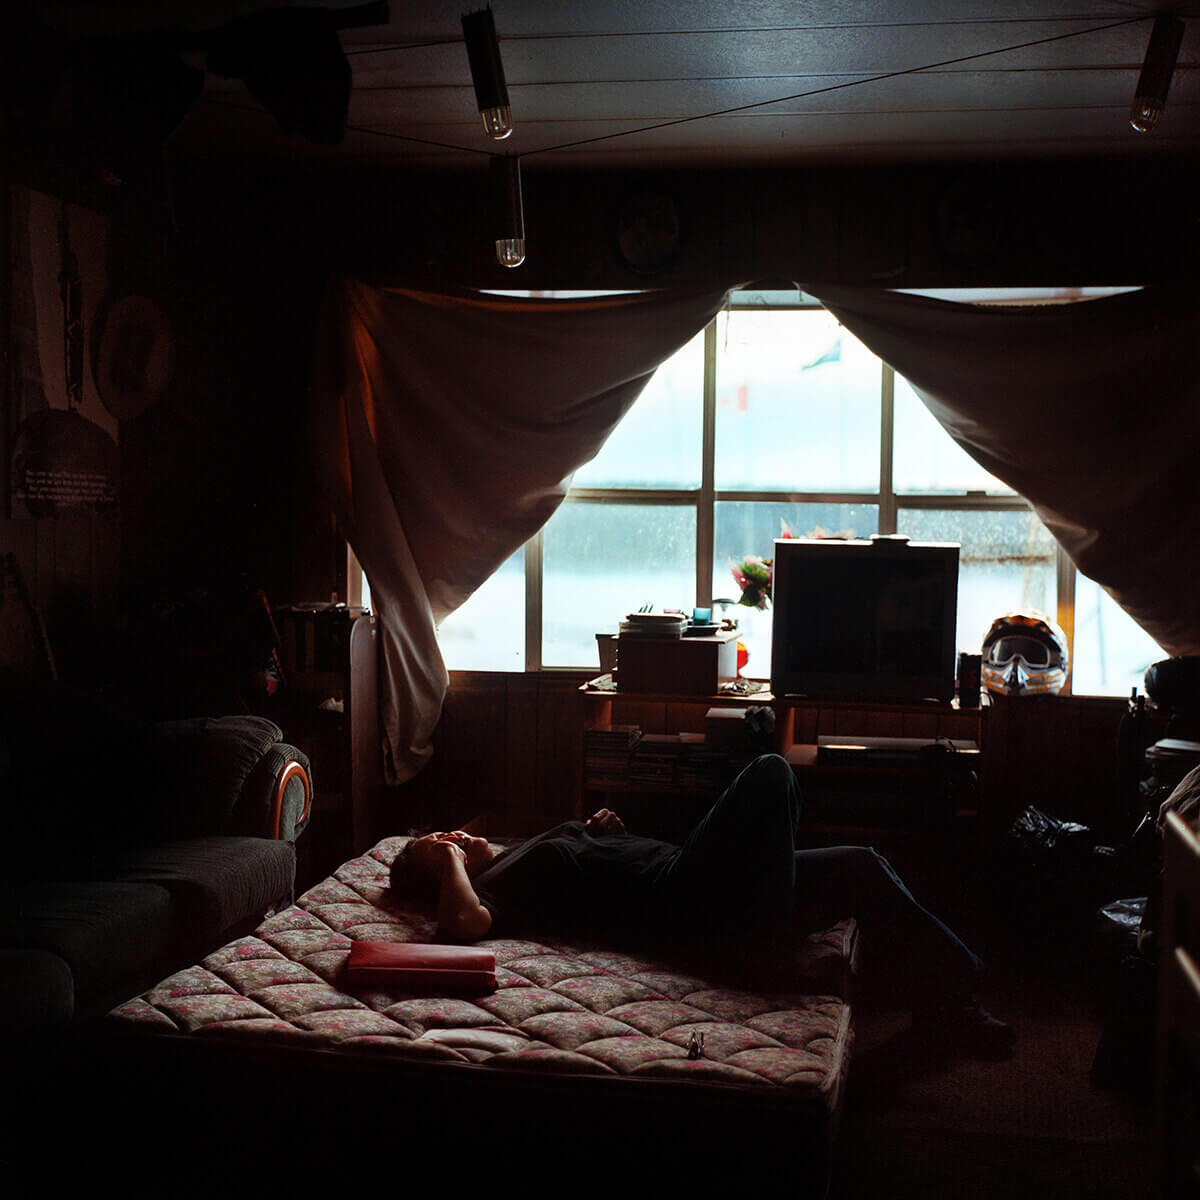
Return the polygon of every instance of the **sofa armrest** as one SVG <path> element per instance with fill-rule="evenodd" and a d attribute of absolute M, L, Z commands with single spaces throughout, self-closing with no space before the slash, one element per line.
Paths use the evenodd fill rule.
<path fill-rule="evenodd" d="M 159 790 L 170 813 L 170 831 L 177 836 L 232 834 L 294 841 L 304 828 L 311 812 L 312 770 L 307 754 L 282 740 L 281 728 L 263 717 L 233 716 L 162 723 L 156 729 Z"/>
<path fill-rule="evenodd" d="M 311 765 L 307 756 L 295 747 L 280 741 L 269 748 L 247 780 L 232 814 L 234 831 L 293 843 L 306 827 L 311 813 L 312 793 Z"/>

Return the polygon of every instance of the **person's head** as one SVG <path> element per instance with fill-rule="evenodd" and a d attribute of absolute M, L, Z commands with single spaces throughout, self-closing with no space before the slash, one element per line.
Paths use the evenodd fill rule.
<path fill-rule="evenodd" d="M 390 883 L 393 890 L 405 895 L 432 895 L 436 892 L 440 876 L 440 852 L 434 849 L 439 842 L 455 843 L 465 855 L 467 875 L 473 877 L 488 866 L 496 856 L 496 850 L 486 839 L 458 831 L 436 832 L 412 838 L 395 858 L 390 871 Z"/>

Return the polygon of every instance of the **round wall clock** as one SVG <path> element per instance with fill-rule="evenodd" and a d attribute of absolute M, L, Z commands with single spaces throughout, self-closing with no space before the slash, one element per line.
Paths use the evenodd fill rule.
<path fill-rule="evenodd" d="M 1006 250 L 1017 225 L 1016 201 L 1011 189 L 993 172 L 963 174 L 951 181 L 936 199 L 933 211 L 933 237 L 938 250 L 954 264 L 963 268 L 977 267 L 995 259 Z"/>
<path fill-rule="evenodd" d="M 625 202 L 619 214 L 617 224 L 617 245 L 621 260 L 634 272 L 645 275 L 657 273 L 669 266 L 677 258 L 681 244 L 681 222 L 674 199 L 665 194 L 640 194 L 632 197 Z"/>

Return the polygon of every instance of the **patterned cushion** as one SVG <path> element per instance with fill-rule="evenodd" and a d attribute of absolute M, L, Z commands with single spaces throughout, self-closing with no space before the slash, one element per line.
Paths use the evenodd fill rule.
<path fill-rule="evenodd" d="M 425 1064 L 440 1062 L 486 1069 L 689 1084 L 717 1084 L 789 1097 L 829 1119 L 839 1107 L 852 1041 L 851 1008 L 837 993 L 762 995 L 715 983 L 640 954 L 555 939 L 492 939 L 481 942 L 496 957 L 498 988 L 493 994 L 465 999 L 346 987 L 344 968 L 352 940 L 428 941 L 436 932 L 432 914 L 402 903 L 388 890 L 388 866 L 406 839 L 390 837 L 342 867 L 256 930 L 112 1011 L 108 1020 L 117 1027 L 214 1038 L 245 1038 Z M 833 980 L 829 965 L 853 960 L 856 929 L 849 921 L 805 941 L 797 959 L 810 959 Z"/>

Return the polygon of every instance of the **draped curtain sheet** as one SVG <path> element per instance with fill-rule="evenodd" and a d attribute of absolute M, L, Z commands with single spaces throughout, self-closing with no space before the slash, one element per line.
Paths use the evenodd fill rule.
<path fill-rule="evenodd" d="M 704 326 L 724 302 L 725 290 L 654 292 L 572 301 L 529 300 L 470 293 L 437 295 L 342 280 L 330 286 L 320 324 L 315 358 L 310 430 L 317 466 L 344 533 L 367 574 L 379 622 L 385 770 L 394 783 L 414 776 L 426 762 L 449 680 L 436 637 L 437 626 L 549 519 L 565 495 L 574 471 L 594 456 L 660 364 Z"/>
<path fill-rule="evenodd" d="M 1001 308 L 948 302 L 885 291 L 806 286 L 848 329 L 912 384 L 937 420 L 975 460 L 1026 498 L 1077 566 L 1100 585 L 1170 654 L 1200 654 L 1200 384 L 1200 301 L 1179 291 L 1149 289 L 1072 304 Z"/>
<path fill-rule="evenodd" d="M 342 281 L 329 290 L 316 350 L 311 430 L 321 473 L 341 525 L 369 577 L 380 625 L 386 768 L 394 782 L 411 777 L 426 763 L 448 682 L 435 628 L 548 520 L 564 496 L 574 470 L 594 456 L 659 364 L 707 323 L 724 302 L 725 290 L 648 293 L 565 302 L 465 294 L 435 295 Z M 997 308 L 941 301 L 881 290 L 802 285 L 871 349 L 911 382 L 935 417 L 975 460 L 1026 498 L 1080 569 L 1099 583 L 1169 654 L 1200 654 L 1200 590 L 1194 583 L 1200 539 L 1200 302 L 1180 292 L 1150 289 L 1076 304 Z"/>

